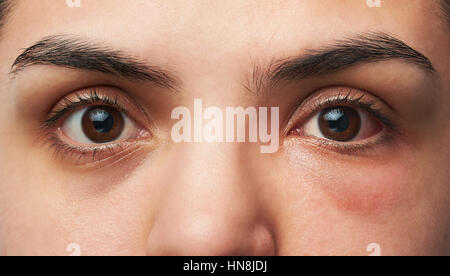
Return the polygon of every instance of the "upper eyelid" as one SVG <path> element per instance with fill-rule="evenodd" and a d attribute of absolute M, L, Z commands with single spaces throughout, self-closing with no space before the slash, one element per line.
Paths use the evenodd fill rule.
<path fill-rule="evenodd" d="M 316 113 L 320 109 L 322 109 L 333 105 L 337 105 L 341 104 L 346 105 L 353 105 L 363 109 L 367 112 L 374 116 L 379 120 L 385 125 L 391 129 L 397 129 L 397 127 L 393 121 L 387 116 L 382 114 L 378 109 L 373 107 L 376 103 L 372 101 L 365 102 L 360 100 L 364 97 L 362 96 L 356 99 L 347 98 L 343 99 L 330 99 L 316 107 Z"/>
<path fill-rule="evenodd" d="M 288 136 L 290 132 L 294 127 L 304 123 L 322 109 L 331 106 L 340 104 L 350 106 L 355 106 L 363 109 L 374 116 L 390 129 L 393 131 L 400 132 L 400 125 L 394 118 L 394 114 L 398 113 L 387 103 L 374 94 L 368 91 L 356 88 L 346 87 L 327 87 L 314 91 L 306 98 L 297 103 L 288 116 L 282 133 Z"/>
<path fill-rule="evenodd" d="M 43 129 L 54 127 L 59 120 L 70 112 L 75 111 L 76 108 L 94 104 L 112 106 L 118 109 L 131 119 L 140 125 L 154 128 L 153 120 L 145 107 L 141 105 L 139 101 L 131 94 L 121 88 L 113 86 L 92 86 L 94 87 L 81 88 L 76 91 L 66 95 L 58 100 L 53 106 L 46 117 L 40 122 Z"/>
<path fill-rule="evenodd" d="M 43 121 L 43 126 L 47 128 L 51 127 L 66 115 L 70 112 L 74 111 L 79 107 L 83 107 L 88 105 L 97 104 L 104 105 L 113 106 L 120 109 L 124 114 L 128 116 L 128 112 L 119 102 L 117 98 L 100 97 L 96 94 L 91 94 L 87 96 L 81 96 L 78 94 L 76 94 L 76 100 L 71 100 L 67 98 L 64 98 L 61 103 L 62 107 L 52 110 L 51 113 L 47 119 Z"/>

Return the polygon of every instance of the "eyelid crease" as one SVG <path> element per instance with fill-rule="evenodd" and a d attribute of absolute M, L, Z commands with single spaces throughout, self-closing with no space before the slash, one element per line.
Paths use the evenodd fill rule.
<path fill-rule="evenodd" d="M 113 144 L 107 144 L 95 147 L 83 147 L 70 145 L 62 141 L 55 133 L 49 135 L 46 141 L 49 145 L 49 151 L 53 151 L 53 156 L 69 160 L 73 159 L 74 164 L 78 166 L 88 166 L 92 167 L 95 163 L 103 163 L 120 159 L 125 155 L 127 156 L 136 152 L 141 148 L 137 142 L 133 141 L 137 138 L 131 138 L 126 140 L 121 143 Z M 77 159 L 73 157 L 78 156 Z"/>
<path fill-rule="evenodd" d="M 293 137 L 300 136 L 305 139 L 290 139 L 287 141 L 295 141 L 302 144 L 309 144 L 318 149 L 322 148 L 327 152 L 337 153 L 341 156 L 369 156 L 373 157 L 378 156 L 383 153 L 380 146 L 384 145 L 397 146 L 397 139 L 401 133 L 400 129 L 401 125 L 394 117 L 395 111 L 381 99 L 369 92 L 360 89 L 344 87 L 327 87 L 313 93 L 299 104 L 291 115 L 284 132 L 287 137 Z M 359 108 L 373 116 L 383 125 L 383 130 L 374 136 L 364 140 L 363 142 L 341 142 L 331 141 L 311 135 L 307 135 L 302 126 L 324 109 L 337 106 L 344 106 L 354 108 Z"/>
<path fill-rule="evenodd" d="M 43 128 L 48 128 L 52 127 L 63 117 L 70 112 L 73 111 L 79 107 L 85 107 L 93 104 L 106 105 L 115 107 L 119 109 L 127 116 L 127 111 L 123 106 L 119 104 L 117 97 L 112 98 L 106 95 L 99 96 L 95 87 L 89 90 L 89 95 L 84 95 L 78 92 L 74 95 L 77 97 L 73 100 L 67 97 L 61 100 L 57 105 L 51 112 L 48 118 L 42 122 Z"/>
<path fill-rule="evenodd" d="M 158 139 L 154 139 L 153 132 L 155 129 L 149 115 L 144 107 L 140 105 L 138 101 L 116 87 L 98 86 L 78 90 L 59 99 L 49 112 L 46 119 L 42 120 L 38 130 L 39 130 L 40 141 L 45 145 L 49 146 L 49 150 L 53 152 L 55 157 L 60 157 L 64 160 L 73 165 L 98 168 L 97 164 L 103 163 L 107 160 L 115 162 L 120 159 L 125 155 L 133 155 L 141 149 L 154 149 L 158 143 Z M 138 133 L 134 136 L 118 141 L 103 144 L 87 145 L 70 140 L 62 129 L 64 123 L 67 118 L 76 112 L 91 106 L 107 106 L 116 108 L 132 121 L 137 124 Z"/>
<path fill-rule="evenodd" d="M 138 101 L 131 97 L 116 91 L 119 88 L 111 87 L 92 87 L 80 90 L 62 98 L 59 102 L 55 104 L 46 119 L 41 122 L 42 129 L 48 129 L 54 127 L 63 117 L 79 108 L 96 105 L 113 107 L 118 109 L 126 116 L 133 120 L 136 118 L 131 118 L 130 113 L 134 113 L 137 117 L 138 113 L 144 115 L 138 117 L 146 120 L 137 120 L 138 123 L 146 125 L 152 121 L 147 111 Z M 125 105 L 130 106 L 130 110 L 135 110 L 130 112 L 128 108 L 125 108 Z"/>
<path fill-rule="evenodd" d="M 315 114 L 322 109 L 333 106 L 338 105 L 355 106 L 361 108 L 367 112 L 372 115 L 387 127 L 393 130 L 397 130 L 397 127 L 395 123 L 378 109 L 374 107 L 376 103 L 374 100 L 364 101 L 363 99 L 366 95 L 363 94 L 359 96 L 353 97 L 351 94 L 351 90 L 347 94 L 343 95 L 339 94 L 335 97 L 329 98 L 322 102 L 314 102 L 314 106 Z"/>
<path fill-rule="evenodd" d="M 373 116 L 389 129 L 395 132 L 401 132 L 401 127 L 400 122 L 394 120 L 395 111 L 388 103 L 369 92 L 360 89 L 347 87 L 327 87 L 310 94 L 310 96 L 305 99 L 303 99 L 291 113 L 284 129 L 284 133 L 287 135 L 296 127 L 303 124 L 317 114 L 321 109 L 341 105 L 352 107 L 360 108 Z"/>

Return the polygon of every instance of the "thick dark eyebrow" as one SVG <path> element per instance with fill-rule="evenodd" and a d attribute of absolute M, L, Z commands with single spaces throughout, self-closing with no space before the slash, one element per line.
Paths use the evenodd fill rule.
<path fill-rule="evenodd" d="M 67 68 L 98 72 L 122 77 L 126 79 L 137 81 L 147 81 L 159 86 L 173 89 L 178 86 L 177 80 L 170 74 L 166 71 L 156 66 L 149 66 L 133 57 L 118 50 L 114 50 L 110 48 L 80 37 L 67 36 L 61 35 L 56 35 L 44 38 L 32 46 L 25 49 L 15 60 L 11 68 L 11 74 L 16 74 L 27 67 L 35 65 L 53 65 Z"/>
<path fill-rule="evenodd" d="M 254 87 L 259 89 L 269 83 L 273 85 L 281 81 L 291 81 L 302 80 L 309 77 L 324 75 L 337 72 L 358 64 L 376 62 L 394 59 L 399 59 L 416 65 L 428 72 L 434 73 L 435 69 L 429 59 L 403 42 L 389 35 L 382 33 L 365 33 L 352 38 L 348 38 L 337 41 L 330 46 L 314 50 L 307 50 L 306 54 L 296 57 L 271 62 L 271 64 L 265 69 L 259 66 L 255 66 L 252 79 Z"/>

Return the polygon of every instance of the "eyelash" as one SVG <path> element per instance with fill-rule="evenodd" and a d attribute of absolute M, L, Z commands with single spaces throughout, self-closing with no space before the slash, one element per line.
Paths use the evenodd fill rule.
<path fill-rule="evenodd" d="M 345 155 L 361 155 L 376 154 L 380 146 L 385 145 L 390 145 L 395 146 L 395 133 L 399 133 L 399 127 L 392 119 L 387 116 L 379 109 L 375 107 L 376 101 L 364 101 L 365 95 L 366 94 L 356 95 L 350 91 L 348 93 L 344 94 L 339 93 L 338 95 L 327 99 L 323 101 L 318 100 L 313 102 L 308 116 L 303 120 L 302 124 L 313 117 L 318 112 L 329 107 L 342 105 L 355 108 L 360 108 L 376 118 L 382 124 L 384 133 L 381 137 L 374 141 L 367 141 L 363 143 L 357 143 L 347 142 L 347 143 L 331 141 L 313 136 L 306 136 L 314 145 Z M 288 133 L 295 134 L 296 130 L 296 126 L 295 128 Z"/>
<path fill-rule="evenodd" d="M 73 157 L 74 154 L 79 154 L 78 161 L 89 153 L 92 157 L 92 161 L 96 161 L 96 157 L 99 159 L 108 159 L 113 158 L 120 153 L 128 154 L 137 149 L 136 145 L 130 141 L 131 139 L 116 143 L 100 145 L 91 148 L 70 145 L 64 142 L 58 137 L 57 128 L 60 121 L 65 117 L 80 108 L 92 105 L 102 105 L 116 108 L 128 117 L 128 112 L 120 103 L 117 97 L 111 97 L 107 95 L 100 95 L 95 88 L 90 88 L 86 94 L 77 93 L 75 100 L 64 98 L 59 107 L 52 111 L 48 118 L 42 122 L 42 128 L 48 130 L 47 137 L 50 144 L 50 149 L 54 151 L 55 155 Z M 375 107 L 375 101 L 364 101 L 365 94 L 354 95 L 351 91 L 345 94 L 339 94 L 321 101 L 319 100 L 313 101 L 308 108 L 309 114 L 304 121 L 310 119 L 318 112 L 326 108 L 338 105 L 342 105 L 359 108 L 367 112 L 381 122 L 385 133 L 378 140 L 361 143 L 342 143 L 329 141 L 324 139 L 312 136 L 306 136 L 314 145 L 346 155 L 361 155 L 376 152 L 380 145 L 394 144 L 394 133 L 398 131 L 398 126 L 389 117 L 384 115 L 382 111 Z M 103 158 L 99 158 L 99 156 L 104 156 L 107 151 L 109 157 Z M 291 130 L 290 134 L 295 133 L 295 130 Z"/>
<path fill-rule="evenodd" d="M 313 109 L 317 111 L 330 107 L 338 105 L 344 105 L 353 107 L 355 106 L 362 109 L 372 115 L 382 123 L 386 126 L 393 130 L 397 128 L 393 121 L 391 119 L 384 115 L 382 111 L 374 107 L 375 103 L 376 102 L 372 101 L 366 102 L 361 100 L 366 96 L 362 95 L 357 97 L 352 96 L 350 92 L 344 96 L 339 95 L 334 98 L 329 98 L 323 102 L 315 102 Z"/>
<path fill-rule="evenodd" d="M 356 156 L 376 155 L 379 151 L 380 146 L 388 145 L 395 146 L 394 140 L 395 136 L 391 133 L 387 133 L 375 141 L 366 142 L 363 144 L 344 144 L 333 142 L 327 141 L 327 140 L 315 137 L 309 137 L 313 140 L 312 142 L 313 144 L 325 149 L 333 151 L 343 155 Z"/>
<path fill-rule="evenodd" d="M 76 94 L 76 101 L 71 100 L 68 98 L 64 98 L 62 106 L 55 110 L 53 110 L 48 119 L 42 122 L 44 128 L 50 128 L 56 125 L 61 118 L 80 107 L 85 107 L 91 105 L 103 105 L 112 107 L 116 108 L 128 116 L 127 110 L 119 103 L 117 97 L 112 98 L 106 95 L 100 97 L 95 88 L 89 89 L 89 94 L 85 95 Z"/>
<path fill-rule="evenodd" d="M 54 151 L 55 156 L 72 157 L 76 154 L 79 154 L 77 162 L 78 164 L 82 158 L 88 155 L 91 155 L 91 161 L 109 160 L 113 159 L 119 159 L 127 155 L 132 153 L 138 149 L 137 145 L 131 142 L 133 138 L 117 143 L 106 144 L 89 147 L 74 146 L 64 142 L 58 137 L 59 124 L 65 117 L 81 108 L 94 105 L 107 106 L 116 108 L 126 116 L 128 116 L 128 112 L 120 103 L 117 97 L 111 97 L 107 95 L 100 95 L 95 88 L 90 88 L 86 94 L 77 93 L 75 101 L 64 97 L 59 107 L 52 111 L 48 118 L 42 122 L 42 128 L 47 131 L 47 142 L 49 142 L 49 149 Z"/>

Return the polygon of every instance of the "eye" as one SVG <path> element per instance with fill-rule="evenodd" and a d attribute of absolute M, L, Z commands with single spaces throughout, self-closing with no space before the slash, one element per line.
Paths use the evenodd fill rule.
<path fill-rule="evenodd" d="M 324 139 L 340 142 L 347 142 L 367 139 L 379 133 L 382 129 L 382 124 L 369 113 L 359 108 L 355 108 L 344 106 L 334 106 L 323 109 L 306 122 L 303 128 L 304 135 L 313 136 Z"/>
<path fill-rule="evenodd" d="M 91 106 L 79 110 L 68 116 L 62 125 L 62 132 L 72 140 L 75 142 L 85 144 L 104 144 L 132 138 L 138 136 L 139 128 L 128 117 L 116 108 L 108 106 Z"/>
<path fill-rule="evenodd" d="M 46 119 L 42 123 L 42 130 L 50 149 L 54 151 L 55 155 L 68 164 L 79 166 L 91 166 L 97 168 L 108 166 L 139 153 L 141 149 L 154 149 L 157 145 L 157 140 L 151 131 L 155 129 L 144 107 L 124 91 L 116 87 L 102 86 L 82 89 L 65 96 L 54 105 Z"/>

